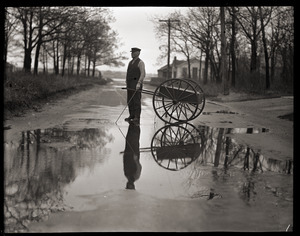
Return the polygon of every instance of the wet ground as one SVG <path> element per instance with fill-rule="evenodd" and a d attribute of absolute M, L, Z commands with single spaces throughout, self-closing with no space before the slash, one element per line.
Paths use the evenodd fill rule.
<path fill-rule="evenodd" d="M 237 113 L 208 101 L 202 115 L 189 123 L 170 125 L 163 123 L 155 114 L 152 107 L 152 96 L 143 94 L 142 118 L 139 125 L 126 123 L 123 119 L 129 115 L 127 110 L 119 117 L 124 108 L 126 95 L 121 82 L 116 79 L 113 84 L 99 89 L 97 98 L 91 96 L 91 102 L 77 107 L 76 111 L 64 116 L 64 122 L 47 127 L 21 131 L 14 139 L 4 144 L 5 201 L 4 206 L 5 232 L 86 232 L 119 231 L 283 231 L 292 229 L 293 217 L 293 161 L 292 150 L 281 153 L 276 152 L 276 144 L 279 149 L 286 143 L 277 143 L 269 146 L 274 151 L 271 156 L 267 147 L 265 151 L 257 142 L 273 132 L 272 128 L 255 123 L 232 119 Z M 210 118 L 212 116 L 223 116 L 217 121 Z M 151 86 L 147 85 L 145 89 L 154 90 Z"/>

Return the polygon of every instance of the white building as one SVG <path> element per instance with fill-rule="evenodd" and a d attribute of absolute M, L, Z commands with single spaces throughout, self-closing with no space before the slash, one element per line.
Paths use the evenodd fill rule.
<path fill-rule="evenodd" d="M 169 78 L 181 78 L 181 79 L 185 78 L 189 78 L 188 67 L 188 62 L 183 60 L 177 60 L 176 55 L 173 60 L 172 64 L 170 64 L 170 70 L 169 74 L 170 74 Z M 202 60 L 200 65 L 200 60 L 193 58 L 194 59 L 190 59 L 190 78 L 193 79 L 200 81 L 203 80 L 204 75 L 205 65 L 204 60 L 203 62 Z M 167 76 L 167 65 L 165 65 L 165 66 L 159 69 L 158 72 L 158 77 L 161 78 L 166 78 Z M 208 74 L 210 74 L 210 65 L 208 68 Z"/>

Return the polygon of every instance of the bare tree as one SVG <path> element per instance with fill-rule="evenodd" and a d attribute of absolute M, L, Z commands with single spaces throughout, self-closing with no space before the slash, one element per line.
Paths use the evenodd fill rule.
<path fill-rule="evenodd" d="M 221 77 L 223 82 L 224 88 L 224 95 L 229 95 L 229 90 L 228 73 L 228 66 L 226 48 L 227 48 L 225 34 L 225 11 L 224 7 L 220 7 L 220 11 L 221 27 Z"/>
<path fill-rule="evenodd" d="M 253 7 L 243 7 L 237 8 L 238 10 L 238 17 L 236 18 L 240 25 L 243 30 L 244 34 L 250 42 L 251 46 L 251 55 L 250 72 L 255 71 L 257 68 L 257 44 L 258 38 L 260 31 L 258 28 L 258 18 L 259 16 L 257 11 L 257 7 L 251 6 Z"/>
<path fill-rule="evenodd" d="M 252 7 L 238 7 L 237 10 L 237 17 L 236 18 L 240 25 L 242 29 L 244 34 L 249 41 L 251 46 L 251 53 L 250 72 L 253 72 L 257 70 L 258 63 L 257 59 L 258 43 L 259 36 L 263 28 L 264 27 L 269 23 L 271 14 L 268 15 L 268 18 L 265 22 L 264 19 L 261 25 L 260 16 L 259 8 L 254 6 L 250 6 Z"/>
<path fill-rule="evenodd" d="M 4 48 L 3 57 L 4 62 L 6 65 L 7 59 L 8 49 L 9 43 L 14 35 L 16 34 L 17 20 L 13 15 L 13 13 L 14 9 L 10 8 L 4 8 L 4 15 L 5 19 L 4 30 L 4 45 L 3 50 Z M 5 70 L 5 67 L 4 68 Z M 4 73 L 5 75 L 5 72 Z"/>
<path fill-rule="evenodd" d="M 84 52 L 90 64 L 92 59 L 94 71 L 101 50 L 103 55 L 108 58 L 102 48 L 110 49 L 111 58 L 114 58 L 113 65 L 118 65 L 122 62 L 118 61 L 123 58 L 122 54 L 116 55 L 111 51 L 116 49 L 118 44 L 116 34 L 111 32 L 109 24 L 113 19 L 110 15 L 108 9 L 97 7 L 19 7 L 17 8 L 11 8 L 14 13 L 14 17 L 20 22 L 23 39 L 24 57 L 24 63 L 23 67 L 26 72 L 31 72 L 32 54 L 35 48 L 34 74 L 38 74 L 38 67 L 41 48 L 52 58 L 55 74 L 59 74 L 60 62 L 62 65 L 62 75 L 64 75 L 67 59 L 68 61 L 68 71 L 71 67 L 72 74 L 76 57 L 77 61 L 77 73 L 79 75 L 81 58 Z"/>
<path fill-rule="evenodd" d="M 37 26 L 38 30 L 36 42 L 36 47 L 34 67 L 34 74 L 38 74 L 38 61 L 42 44 L 56 39 L 51 36 L 58 35 L 62 35 L 66 32 L 68 32 L 73 25 L 73 20 L 70 18 L 75 14 L 81 13 L 77 11 L 74 13 L 74 10 L 69 8 L 63 7 L 38 7 L 36 15 Z M 56 32 L 61 31 L 60 34 Z"/>
<path fill-rule="evenodd" d="M 195 48 L 191 41 L 189 37 L 189 35 L 186 30 L 186 25 L 187 21 L 185 17 L 179 12 L 176 12 L 169 17 L 171 18 L 177 19 L 180 21 L 176 24 L 172 24 L 172 28 L 173 28 L 171 36 L 173 48 L 173 50 L 182 54 L 186 57 L 188 64 L 188 78 L 191 78 L 191 64 L 190 60 L 194 57 L 195 57 L 199 50 Z"/>
<path fill-rule="evenodd" d="M 294 55 L 294 12 L 292 7 L 286 7 L 288 8 L 284 8 L 281 17 L 281 25 L 280 34 L 281 34 L 280 38 L 282 39 L 280 45 L 279 51 L 281 55 L 282 66 L 282 70 L 281 74 L 282 82 L 286 85 L 292 85 L 293 81 L 294 73 L 293 75 Z"/>
<path fill-rule="evenodd" d="M 231 16 L 231 35 L 230 46 L 231 64 L 231 86 L 234 87 L 235 87 L 236 81 L 236 49 L 235 51 L 236 43 L 236 10 L 234 6 L 226 8 Z"/>
<path fill-rule="evenodd" d="M 189 18 L 188 30 L 190 31 L 190 38 L 195 42 L 194 46 L 198 45 L 205 54 L 205 60 L 204 77 L 203 81 L 205 85 L 208 80 L 208 74 L 209 60 L 213 66 L 212 70 L 218 78 L 218 69 L 215 64 L 216 62 L 214 54 L 215 53 L 214 49 L 217 49 L 217 42 L 215 41 L 218 37 L 219 19 L 219 10 L 215 7 L 198 7 L 196 8 L 190 8 L 187 14 Z"/>
<path fill-rule="evenodd" d="M 265 33 L 265 28 L 270 21 L 272 13 L 272 7 L 268 8 L 263 8 L 260 6 L 258 7 L 259 11 L 260 19 L 261 23 L 262 39 L 264 51 L 265 63 L 266 82 L 266 89 L 268 89 L 270 88 L 270 84 L 269 67 L 269 57 L 268 50 L 267 41 Z M 264 20 L 264 19 L 266 19 L 265 23 Z"/>
<path fill-rule="evenodd" d="M 22 25 L 23 40 L 24 56 L 23 68 L 25 72 L 31 72 L 31 61 L 32 63 L 31 54 L 33 49 L 35 45 L 34 44 L 34 36 L 35 38 L 34 32 L 35 28 L 34 21 L 34 15 L 36 11 L 36 7 L 18 7 L 15 16 L 21 23 Z"/>

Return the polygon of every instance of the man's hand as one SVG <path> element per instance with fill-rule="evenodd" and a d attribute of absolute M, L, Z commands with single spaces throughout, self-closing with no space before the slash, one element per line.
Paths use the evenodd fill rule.
<path fill-rule="evenodd" d="M 136 86 L 136 90 L 141 89 L 142 89 L 142 82 L 140 81 L 138 81 Z"/>

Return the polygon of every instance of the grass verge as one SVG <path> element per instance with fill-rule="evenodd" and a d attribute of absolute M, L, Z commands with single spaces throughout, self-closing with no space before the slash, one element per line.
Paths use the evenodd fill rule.
<path fill-rule="evenodd" d="M 96 84 L 103 85 L 109 82 L 110 80 L 91 77 L 77 76 L 65 76 L 63 77 L 59 75 L 42 75 L 34 76 L 29 74 L 25 74 L 20 72 L 21 73 L 15 73 L 8 75 L 4 83 L 4 119 L 7 119 L 13 116 L 20 116 L 27 111 L 32 109 L 36 111 L 40 109 L 43 105 L 51 99 L 58 99 L 92 87 Z"/>

